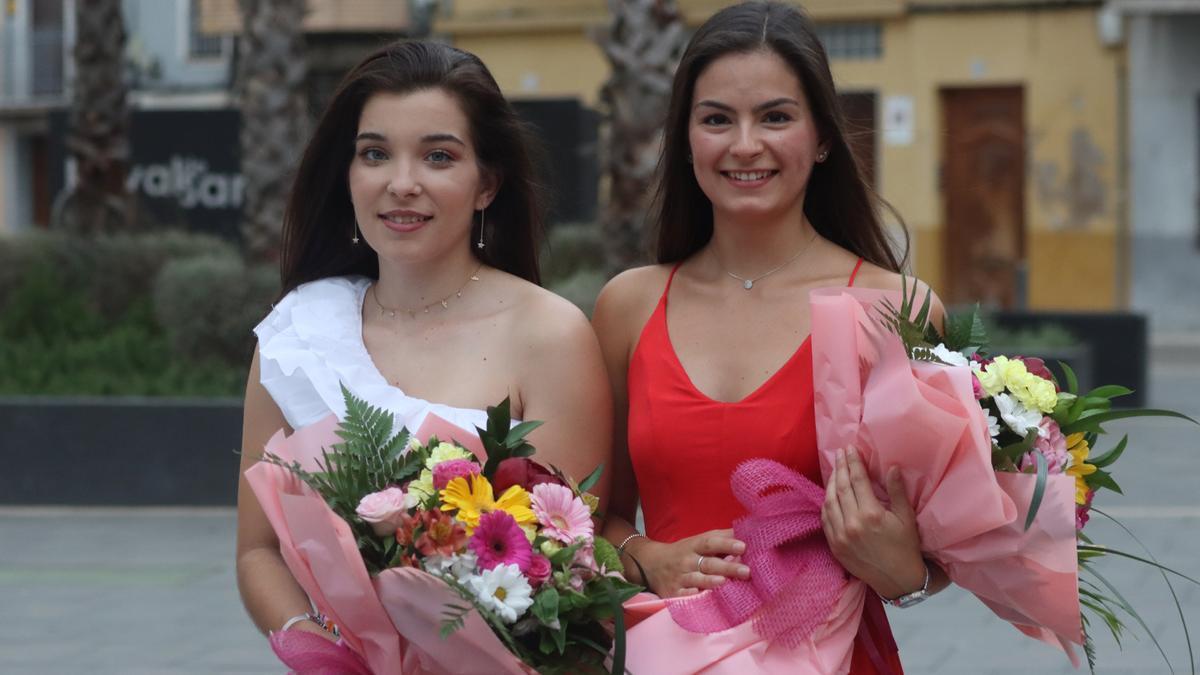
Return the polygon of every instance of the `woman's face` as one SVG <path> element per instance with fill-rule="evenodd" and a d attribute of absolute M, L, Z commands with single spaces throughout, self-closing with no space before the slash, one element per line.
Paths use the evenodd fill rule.
<path fill-rule="evenodd" d="M 772 50 L 723 55 L 708 65 L 696 80 L 689 120 L 689 137 L 694 173 L 701 188 L 713 204 L 714 216 L 729 218 L 759 217 L 768 218 L 802 214 L 806 186 L 814 163 L 823 146 L 800 81 L 786 62 Z"/>
<path fill-rule="evenodd" d="M 355 215 L 364 238 L 382 259 L 411 263 L 441 260 L 454 251 L 468 250 L 474 211 L 486 207 L 494 195 L 493 182 L 483 175 L 477 162 L 469 122 L 456 99 L 441 89 L 426 89 L 403 94 L 380 93 L 370 97 L 362 109 L 355 141 L 355 153 L 349 169 L 349 187 Z"/>

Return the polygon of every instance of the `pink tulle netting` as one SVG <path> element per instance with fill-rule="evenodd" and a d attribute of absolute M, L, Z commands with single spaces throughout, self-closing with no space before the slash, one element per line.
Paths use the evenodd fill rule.
<path fill-rule="evenodd" d="M 755 459 L 740 464 L 730 479 L 733 492 L 749 513 L 733 523 L 734 535 L 747 544 L 743 562 L 752 569 L 750 581 L 731 579 L 718 588 L 695 597 L 668 601 L 672 618 L 683 628 L 697 633 L 713 633 L 731 628 L 751 619 L 756 632 L 765 638 L 796 647 L 827 619 L 837 599 L 836 591 L 845 583 L 844 571 L 831 554 L 823 534 L 820 516 L 825 491 L 803 475 L 773 460 Z"/>

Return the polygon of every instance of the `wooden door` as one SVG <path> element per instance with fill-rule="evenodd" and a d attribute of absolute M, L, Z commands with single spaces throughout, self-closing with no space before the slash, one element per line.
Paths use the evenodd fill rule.
<path fill-rule="evenodd" d="M 847 92 L 839 94 L 839 99 L 847 125 L 846 132 L 847 140 L 862 172 L 869 185 L 878 190 L 876 175 L 876 112 L 877 98 L 875 92 Z"/>
<path fill-rule="evenodd" d="M 985 306 L 1011 308 L 1023 302 L 1025 243 L 1025 138 L 1022 88 L 1018 87 L 947 89 L 941 92 L 943 127 L 942 187 L 945 219 L 943 246 L 944 283 L 941 292 L 946 303 L 982 302 Z"/>

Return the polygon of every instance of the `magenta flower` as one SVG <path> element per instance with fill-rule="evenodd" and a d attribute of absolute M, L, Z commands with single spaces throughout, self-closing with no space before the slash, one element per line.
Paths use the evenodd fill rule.
<path fill-rule="evenodd" d="M 468 545 L 476 554 L 479 568 L 489 570 L 499 565 L 516 564 L 523 573 L 528 570 L 533 558 L 532 547 L 524 532 L 513 517 L 505 511 L 497 510 L 482 514 Z"/>
<path fill-rule="evenodd" d="M 1035 453 L 1039 453 L 1046 457 L 1048 466 L 1048 474 L 1053 475 L 1064 473 L 1070 461 L 1065 439 L 1058 424 L 1051 417 L 1044 417 L 1040 423 L 1038 436 L 1034 443 L 1034 448 L 1022 457 L 1018 467 L 1020 471 L 1031 473 L 1036 471 L 1036 458 Z"/>
<path fill-rule="evenodd" d="M 552 571 L 552 565 L 550 561 L 547 557 L 541 555 L 535 554 L 532 558 L 526 574 L 532 586 L 536 588 L 543 584 L 550 578 Z"/>
<path fill-rule="evenodd" d="M 481 467 L 476 463 L 468 459 L 462 458 L 444 461 L 435 465 L 432 472 L 434 488 L 439 491 L 443 489 L 455 478 L 475 475 L 481 473 Z"/>
<path fill-rule="evenodd" d="M 542 483 L 534 486 L 531 493 L 531 507 L 539 522 L 543 527 L 541 534 L 548 538 L 571 544 L 579 537 L 592 538 L 594 530 L 589 507 L 568 488 L 553 483 Z"/>
<path fill-rule="evenodd" d="M 1085 503 L 1076 506 L 1076 527 L 1077 531 L 1082 530 L 1088 522 L 1090 517 L 1090 507 L 1096 490 L 1089 489 L 1086 494 L 1085 499 Z"/>

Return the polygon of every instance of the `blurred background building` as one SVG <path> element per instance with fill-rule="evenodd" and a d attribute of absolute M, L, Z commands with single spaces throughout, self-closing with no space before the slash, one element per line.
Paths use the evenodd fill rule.
<path fill-rule="evenodd" d="M 1183 335 L 1200 324 L 1200 127 L 1200 0 L 811 0 L 804 5 L 819 25 L 848 114 L 855 125 L 858 152 L 878 191 L 898 208 L 911 232 L 914 269 L 952 304 L 980 300 L 991 306 L 1035 310 L 1134 310 L 1148 314 L 1156 331 Z M 343 72 L 370 49 L 399 35 L 431 34 L 476 53 L 490 66 L 505 91 L 548 140 L 557 222 L 594 223 L 604 194 L 597 148 L 599 92 L 611 69 L 594 36 L 610 19 L 605 0 L 342 0 L 310 0 L 305 21 L 310 106 L 317 111 Z M 160 219 L 236 238 L 242 183 L 239 172 L 238 115 L 233 89 L 241 22 L 237 0 L 125 0 L 132 157 L 126 185 L 141 195 Z M 3 0 L 0 35 L 0 231 L 46 226 L 58 192 L 71 178 L 61 139 L 71 84 L 74 0 Z M 726 2 L 683 0 L 677 3 L 689 26 L 696 25 Z"/>

